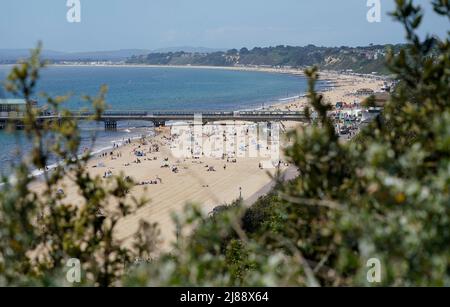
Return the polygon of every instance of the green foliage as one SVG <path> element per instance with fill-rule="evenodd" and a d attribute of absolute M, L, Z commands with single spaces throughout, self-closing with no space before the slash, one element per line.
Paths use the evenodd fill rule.
<path fill-rule="evenodd" d="M 291 162 L 298 167 L 300 174 L 298 178 L 281 186 L 248 209 L 234 207 L 211 219 L 199 216 L 194 234 L 183 238 L 187 245 L 175 247 L 171 258 L 160 258 L 155 264 L 140 269 L 139 273 L 149 277 L 141 280 L 139 284 L 164 285 L 310 285 L 336 286 L 341 285 L 406 285 L 437 286 L 450 285 L 450 208 L 449 188 L 450 184 L 450 61 L 450 49 L 448 36 L 444 41 L 430 35 L 421 40 L 416 33 L 421 21 L 422 11 L 410 1 L 397 0 L 397 9 L 392 15 L 405 26 L 408 42 L 401 50 L 388 52 L 386 67 L 401 81 L 383 111 L 382 120 L 375 121 L 362 130 L 358 138 L 349 142 L 340 142 L 327 115 L 329 108 L 314 89 L 318 74 L 317 69 L 308 69 L 306 73 L 310 81 L 309 98 L 311 106 L 318 113 L 318 120 L 311 125 L 292 132 L 293 145 L 285 151 Z M 382 265 L 381 283 L 370 284 L 367 279 L 367 261 L 371 258 L 378 258 Z M 449 19 L 449 1 L 434 1 L 434 11 Z M 185 272 L 191 274 L 187 279 L 173 281 Z M 251 52 L 263 55 L 268 50 L 258 49 Z M 187 263 L 179 263 L 184 257 L 189 257 Z M 167 271 L 161 271 L 165 265 L 171 268 Z M 209 274 L 197 274 L 203 270 Z"/>
<path fill-rule="evenodd" d="M 122 243 L 114 239 L 114 231 L 119 220 L 128 215 L 132 214 L 134 209 L 144 204 L 145 200 L 132 200 L 126 195 L 131 183 L 118 176 L 105 183 L 98 177 L 93 177 L 86 171 L 90 155 L 89 151 L 80 155 L 80 136 L 77 122 L 72 119 L 69 111 L 60 109 L 66 97 L 46 97 L 48 109 L 62 116 L 60 121 L 40 123 L 36 118 L 39 111 L 31 107 L 31 98 L 34 94 L 40 70 L 46 65 L 39 59 L 40 45 L 32 54 L 29 60 L 14 67 L 9 75 L 4 87 L 15 95 L 23 97 L 28 103 L 24 114 L 25 134 L 32 144 L 32 148 L 29 154 L 15 169 L 10 178 L 3 178 L 4 185 L 0 193 L 0 283 L 7 285 L 65 285 L 63 268 L 69 258 L 78 258 L 82 264 L 82 269 L 84 274 L 83 283 L 89 285 L 107 286 L 115 283 L 123 273 L 125 264 L 131 262 L 137 255 L 136 251 L 124 248 Z M 98 97 L 85 97 L 95 111 L 94 119 L 104 111 L 106 87 L 102 87 Z M 63 184 L 69 184 L 77 187 L 80 199 L 76 201 L 69 199 L 58 191 Z M 38 193 L 31 187 L 38 182 L 29 175 L 33 169 L 43 169 L 42 191 Z M 59 162 L 58 166 L 51 171 L 45 170 L 51 157 Z M 147 242 L 140 237 L 139 246 L 141 250 Z M 142 229 L 148 230 L 148 225 L 143 225 Z"/>
<path fill-rule="evenodd" d="M 26 134 L 34 143 L 30 158 L 17 166 L 13 182 L 5 181 L 6 187 L 0 193 L 0 283 L 9 284 L 62 285 L 64 260 L 74 257 L 80 259 L 87 278 L 83 280 L 87 285 L 214 286 L 293 286 L 406 285 L 437 286 L 450 285 L 450 200 L 450 48 L 449 37 L 444 39 L 428 36 L 422 39 L 416 34 L 422 18 L 422 10 L 410 1 L 398 0 L 393 17 L 405 26 L 408 44 L 387 54 L 387 67 L 400 81 L 379 119 L 365 127 L 354 141 L 343 142 L 339 139 L 327 114 L 330 108 L 315 90 L 315 84 L 319 77 L 317 68 L 308 69 L 310 106 L 318 113 L 318 120 L 291 133 L 292 146 L 285 151 L 289 159 L 300 171 L 299 177 L 287 183 L 280 183 L 276 189 L 248 209 L 239 201 L 206 217 L 196 206 L 188 206 L 184 213 L 174 218 L 177 228 L 177 240 L 170 253 L 161 253 L 157 259 L 149 259 L 159 233 L 154 225 L 143 224 L 131 250 L 115 239 L 113 233 L 118 221 L 133 212 L 127 196 L 128 184 L 119 176 L 106 184 L 86 173 L 87 154 L 79 156 L 79 136 L 77 123 L 67 115 L 61 126 L 50 122 L 38 128 L 33 109 L 27 107 Z M 5 86 L 8 90 L 29 100 L 44 63 L 40 63 L 37 50 L 29 61 L 14 68 Z M 55 171 L 44 173 L 45 190 L 40 196 L 28 188 L 34 179 L 28 176 L 31 167 L 44 168 L 51 154 L 63 162 Z M 78 187 L 82 203 L 75 205 L 56 192 L 64 177 Z M 378 258 L 382 265 L 381 284 L 370 284 L 367 279 L 367 261 L 371 258 Z M 450 3 L 446 0 L 434 0 L 434 11 L 444 18 L 450 18 Z M 252 51 L 241 49 L 240 56 L 257 56 L 263 59 L 274 51 L 255 47 Z M 104 89 L 97 98 L 87 98 L 100 115 L 104 106 Z M 138 257 L 149 261 L 127 271 L 123 265 Z M 64 97 L 48 98 L 49 107 L 58 112 Z M 277 47 L 276 52 L 282 58 L 290 47 Z M 232 50 L 227 55 L 234 58 L 238 50 Z M 100 208 L 106 212 L 102 217 L 96 214 Z M 134 208 L 145 202 L 135 200 Z"/>
<path fill-rule="evenodd" d="M 350 47 L 338 47 L 332 48 L 309 45 L 305 47 L 282 46 L 262 48 L 257 47 L 250 50 L 243 48 L 240 50 L 233 49 L 226 52 L 216 52 L 207 54 L 201 53 L 176 52 L 162 53 L 152 53 L 145 56 L 133 56 L 126 62 L 130 63 L 158 65 L 179 65 L 222 66 L 249 65 L 280 66 L 303 67 L 316 65 L 323 69 L 338 70 L 344 70 L 351 69 L 355 72 L 362 73 L 368 73 L 377 72 L 383 74 L 389 73 L 388 69 L 384 65 L 387 49 L 391 47 L 397 52 L 403 45 L 380 45 L 354 48 Z"/>

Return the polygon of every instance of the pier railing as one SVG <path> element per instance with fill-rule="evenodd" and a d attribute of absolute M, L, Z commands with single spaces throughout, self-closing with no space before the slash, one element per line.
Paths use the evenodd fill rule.
<path fill-rule="evenodd" d="M 256 122 L 285 121 L 295 121 L 302 122 L 306 121 L 306 117 L 303 112 L 293 111 L 267 111 L 263 110 L 241 111 L 162 111 L 134 111 L 108 110 L 95 120 L 105 122 L 105 128 L 114 130 L 117 126 L 117 121 L 149 121 L 153 122 L 155 126 L 165 125 L 166 121 L 190 121 L 200 118 L 205 123 L 213 121 L 221 121 L 232 120 Z M 91 118 L 96 114 L 88 111 L 77 111 L 68 113 L 70 115 L 55 114 L 44 112 L 35 119 L 42 122 L 48 121 L 69 119 L 86 120 Z M 24 114 L 15 112 L 7 113 L 0 113 L 0 128 L 5 126 L 7 122 L 12 122 L 19 126 L 23 123 Z"/>

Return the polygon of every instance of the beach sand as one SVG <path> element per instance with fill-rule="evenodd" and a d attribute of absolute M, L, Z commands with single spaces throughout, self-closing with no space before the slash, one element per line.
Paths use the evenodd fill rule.
<path fill-rule="evenodd" d="M 138 228 L 140 220 L 158 224 L 161 234 L 160 251 L 169 250 L 176 237 L 175 225 L 172 221 L 172 214 L 179 214 L 188 203 L 198 204 L 205 213 L 209 213 L 217 206 L 228 204 L 242 196 L 244 200 L 254 201 L 258 196 L 266 193 L 272 180 L 269 174 L 275 174 L 277 169 L 261 169 L 260 164 L 264 157 L 249 157 L 250 147 L 237 149 L 241 154 L 245 153 L 245 157 L 231 157 L 230 162 L 220 157 L 208 157 L 200 154 L 198 159 L 192 157 L 186 158 L 175 157 L 173 153 L 173 143 L 175 139 L 170 127 L 159 128 L 156 136 L 142 140 L 136 140 L 107 152 L 106 156 L 95 156 L 89 163 L 89 172 L 94 176 L 103 177 L 108 171 L 115 175 L 130 176 L 136 182 L 154 181 L 158 183 L 135 186 L 130 192 L 130 197 L 140 198 L 144 196 L 150 199 L 149 203 L 130 216 L 120 221 L 117 227 L 117 238 L 127 244 Z M 375 91 L 380 89 L 383 82 L 372 78 L 343 75 L 328 72 L 320 74 L 322 78 L 330 81 L 335 87 L 323 93 L 326 101 L 333 103 L 344 101 L 349 104 L 363 99 L 354 94 L 357 89 L 369 88 Z M 60 186 L 66 195 L 66 202 L 82 206 L 80 194 L 69 181 L 65 180 Z M 305 97 L 284 103 L 272 105 L 271 109 L 290 110 L 302 110 L 307 102 Z M 208 146 L 213 142 L 224 138 L 223 130 L 201 137 Z M 295 129 L 300 123 L 283 123 L 286 130 Z M 289 143 L 282 134 L 281 139 L 281 149 Z M 42 183 L 36 183 L 32 188 L 40 191 L 42 187 Z M 282 163 L 279 171 L 285 171 L 290 167 Z M 229 139 L 233 138 L 233 132 L 225 133 L 225 137 Z M 136 151 L 140 151 L 146 156 L 136 157 Z M 213 131 L 219 126 L 209 124 Z M 173 166 L 177 168 L 177 173 L 172 171 Z M 216 171 L 208 171 L 212 166 Z M 281 154 L 280 160 L 285 160 Z M 167 163 L 168 167 L 161 167 Z M 139 159 L 141 163 L 135 163 Z"/>

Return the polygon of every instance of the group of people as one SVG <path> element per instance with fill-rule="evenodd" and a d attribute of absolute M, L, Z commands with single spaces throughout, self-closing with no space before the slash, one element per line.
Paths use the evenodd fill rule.
<path fill-rule="evenodd" d="M 159 176 L 155 176 L 157 177 L 153 180 L 142 181 L 136 184 L 137 185 L 139 186 L 144 185 L 155 185 L 159 183 L 160 184 L 162 184 L 162 180 Z"/>
<path fill-rule="evenodd" d="M 113 174 L 111 170 L 109 170 L 105 172 L 104 173 L 103 177 L 104 179 L 109 178 L 113 176 Z"/>
<path fill-rule="evenodd" d="M 159 152 L 159 145 L 157 144 L 152 144 L 149 148 L 148 152 L 150 153 L 155 152 Z"/>
<path fill-rule="evenodd" d="M 147 181 L 142 181 L 136 185 L 151 185 L 158 184 L 158 181 L 156 180 L 151 180 Z"/>
<path fill-rule="evenodd" d="M 227 158 L 227 163 L 237 163 L 237 159 L 235 158 Z"/>

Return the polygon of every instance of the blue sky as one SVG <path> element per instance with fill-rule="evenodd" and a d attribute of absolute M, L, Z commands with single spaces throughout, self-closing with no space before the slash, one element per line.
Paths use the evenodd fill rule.
<path fill-rule="evenodd" d="M 391 19 L 386 13 L 394 8 L 394 0 L 382 0 L 382 23 L 368 23 L 366 19 L 367 8 L 365 0 L 114 0 L 81 0 L 81 23 L 68 23 L 66 19 L 66 0 L 0 0 L 0 48 L 30 48 L 39 40 L 43 40 L 45 49 L 64 51 L 84 51 L 130 49 L 151 49 L 180 46 L 186 46 L 218 48 L 232 48 L 281 45 L 303 45 L 312 44 L 324 46 L 359 45 L 367 45 L 371 43 L 394 43 L 403 42 L 404 36 L 402 28 Z M 448 20 L 428 14 L 424 26 L 424 32 L 433 32 L 443 36 L 449 28 Z M 427 0 L 418 0 L 430 13 L 430 7 Z"/>

